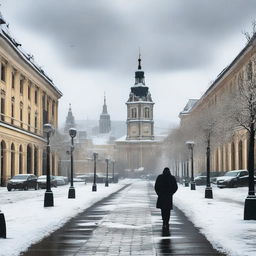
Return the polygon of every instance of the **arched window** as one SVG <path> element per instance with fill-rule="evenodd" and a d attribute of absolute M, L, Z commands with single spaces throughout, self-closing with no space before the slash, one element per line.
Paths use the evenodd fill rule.
<path fill-rule="evenodd" d="M 37 177 L 38 173 L 38 149 L 35 145 L 34 150 L 34 173 Z"/>
<path fill-rule="evenodd" d="M 32 172 L 32 149 L 31 145 L 28 144 L 27 147 L 27 173 L 31 174 Z"/>
<path fill-rule="evenodd" d="M 20 145 L 19 150 L 19 174 L 22 174 L 23 172 L 23 150 L 22 145 Z"/>
<path fill-rule="evenodd" d="M 4 186 L 5 185 L 6 173 L 6 143 L 3 141 L 2 140 L 0 147 L 1 145 L 1 177 L 0 186 Z"/>
<path fill-rule="evenodd" d="M 15 174 L 15 147 L 13 143 L 11 145 L 11 176 L 12 178 Z"/>
<path fill-rule="evenodd" d="M 232 142 L 231 147 L 231 170 L 235 170 L 235 149 L 234 142 Z"/>
<path fill-rule="evenodd" d="M 149 107 L 145 107 L 144 110 L 144 116 L 145 118 L 149 118 L 150 116 L 150 111 Z"/>
<path fill-rule="evenodd" d="M 238 148 L 239 162 L 239 169 L 242 169 L 243 167 L 243 145 L 242 141 L 239 141 Z"/>
<path fill-rule="evenodd" d="M 132 108 L 131 110 L 132 114 L 132 118 L 137 118 L 137 109 L 136 108 Z"/>

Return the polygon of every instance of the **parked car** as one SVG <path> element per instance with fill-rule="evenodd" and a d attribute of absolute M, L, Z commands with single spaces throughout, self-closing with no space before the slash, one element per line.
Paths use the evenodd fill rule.
<path fill-rule="evenodd" d="M 38 186 L 38 187 L 43 189 L 46 188 L 46 178 L 47 176 L 45 175 L 41 175 L 43 176 L 39 176 L 37 180 Z M 53 187 L 57 187 L 57 180 L 54 176 L 50 176 L 50 180 L 52 188 Z"/>
<path fill-rule="evenodd" d="M 67 184 L 64 176 L 54 176 L 54 178 L 55 178 L 57 182 L 57 186 L 66 185 Z"/>
<path fill-rule="evenodd" d="M 248 185 L 249 175 L 248 171 L 246 170 L 236 170 L 234 171 L 230 171 L 226 172 L 224 176 L 218 177 L 217 178 L 217 186 L 220 188 L 231 187 L 246 186 Z"/>
<path fill-rule="evenodd" d="M 196 176 L 194 180 L 196 184 L 197 185 L 206 185 L 206 183 L 207 177 L 205 176 L 197 176 L 197 178 Z"/>
<path fill-rule="evenodd" d="M 29 188 L 33 188 L 36 190 L 38 189 L 37 178 L 35 175 L 31 174 L 18 174 L 11 178 L 7 183 L 7 190 L 10 191 L 13 189 L 19 189 L 28 190 Z"/>

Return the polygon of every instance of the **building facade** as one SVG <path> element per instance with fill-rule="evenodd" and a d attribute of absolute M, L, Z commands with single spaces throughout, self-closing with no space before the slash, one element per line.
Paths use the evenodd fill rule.
<path fill-rule="evenodd" d="M 45 162 L 46 152 L 46 142 L 43 131 L 43 124 L 50 123 L 57 129 L 58 123 L 58 99 L 63 95 L 55 86 L 52 81 L 39 66 L 34 63 L 33 56 L 27 54 L 21 49 L 20 44 L 15 41 L 11 36 L 4 20 L 0 16 L 0 89 L 1 93 L 0 98 L 0 144 L 1 158 L 0 165 L 1 186 L 5 185 L 7 179 L 16 174 L 29 173 L 33 173 L 37 175 L 44 173 L 46 166 Z M 57 167 L 57 157 L 55 153 L 51 153 L 51 169 L 52 173 L 56 173 Z"/>
<path fill-rule="evenodd" d="M 190 121 L 198 115 L 204 112 L 205 109 L 211 108 L 225 104 L 224 100 L 226 95 L 228 95 L 239 89 L 239 79 L 246 76 L 248 68 L 251 68 L 254 74 L 256 71 L 255 61 L 256 53 L 256 36 L 254 35 L 248 43 L 229 65 L 222 71 L 200 99 L 198 100 L 189 100 L 188 104 L 180 114 L 180 126 L 189 126 Z M 247 169 L 248 147 L 248 135 L 246 129 L 236 129 L 233 135 L 228 142 L 223 142 L 218 145 L 211 147 L 211 171 L 225 171 L 241 169 Z M 197 152 L 195 147 L 195 152 L 194 156 L 195 160 L 195 172 L 204 172 L 206 169 L 206 159 L 205 154 Z"/>

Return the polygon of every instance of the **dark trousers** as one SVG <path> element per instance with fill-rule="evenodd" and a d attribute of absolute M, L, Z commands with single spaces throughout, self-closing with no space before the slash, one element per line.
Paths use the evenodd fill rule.
<path fill-rule="evenodd" d="M 169 224 L 170 216 L 171 209 L 169 208 L 161 208 L 161 212 L 162 218 L 164 224 Z"/>

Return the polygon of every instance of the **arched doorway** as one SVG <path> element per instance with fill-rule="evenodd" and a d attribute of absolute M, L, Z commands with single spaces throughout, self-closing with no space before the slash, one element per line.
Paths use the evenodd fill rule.
<path fill-rule="evenodd" d="M 5 186 L 6 174 L 6 144 L 2 139 L 1 144 L 1 179 L 0 184 L 1 186 Z"/>
<path fill-rule="evenodd" d="M 243 144 L 241 140 L 240 140 L 238 145 L 238 149 L 239 163 L 239 169 L 241 170 L 243 167 Z"/>
<path fill-rule="evenodd" d="M 27 173 L 31 174 L 32 172 L 32 148 L 30 144 L 28 144 L 27 147 Z"/>
<path fill-rule="evenodd" d="M 38 173 L 38 149 L 35 145 L 34 150 L 34 175 L 36 175 L 37 177 Z"/>
<path fill-rule="evenodd" d="M 13 142 L 11 145 L 11 176 L 12 178 L 15 174 L 15 147 Z"/>
<path fill-rule="evenodd" d="M 235 147 L 234 142 L 232 142 L 231 147 L 231 170 L 235 170 Z"/>
<path fill-rule="evenodd" d="M 22 174 L 23 172 L 23 150 L 22 145 L 20 145 L 19 150 L 19 174 Z"/>

